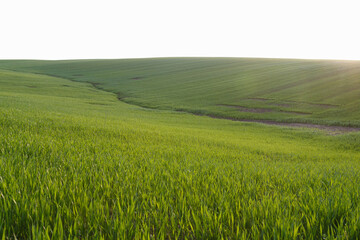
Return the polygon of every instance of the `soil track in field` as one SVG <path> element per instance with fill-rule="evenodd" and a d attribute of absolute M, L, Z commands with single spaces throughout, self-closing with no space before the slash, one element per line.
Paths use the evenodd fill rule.
<path fill-rule="evenodd" d="M 339 126 L 325 125 L 306 123 L 294 123 L 278 122 L 269 120 L 265 120 L 243 119 L 238 119 L 229 117 L 225 117 L 208 114 L 202 114 L 178 110 L 177 112 L 189 113 L 194 115 L 201 116 L 205 116 L 216 119 L 224 119 L 234 121 L 244 122 L 255 123 L 259 123 L 269 125 L 273 125 L 281 127 L 303 128 L 310 128 L 321 130 L 327 132 L 331 135 L 337 135 L 349 133 L 354 132 L 359 132 L 360 128 L 352 127 Z"/>
<path fill-rule="evenodd" d="M 273 121 L 263 120 L 252 120 L 248 119 L 250 120 L 240 120 L 238 121 L 247 122 L 253 122 L 271 125 L 283 126 L 288 127 L 310 128 L 313 128 L 323 130 L 328 132 L 333 135 L 342 134 L 347 133 L 360 131 L 360 128 L 351 127 L 335 126 L 331 126 L 315 124 L 303 123 L 286 123 Z"/>

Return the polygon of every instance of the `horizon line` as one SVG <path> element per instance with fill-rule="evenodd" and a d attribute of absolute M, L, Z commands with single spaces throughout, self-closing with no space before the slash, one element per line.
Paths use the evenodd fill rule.
<path fill-rule="evenodd" d="M 184 58 L 226 58 L 231 59 L 229 58 L 242 59 L 265 59 L 288 60 L 315 60 L 342 61 L 360 61 L 360 57 L 359 59 L 339 58 L 311 58 L 283 57 L 250 57 L 242 56 L 244 57 L 224 56 L 156 56 L 154 57 L 131 57 L 117 58 L 112 57 L 106 58 L 108 57 L 92 58 L 37 58 L 3 58 L 5 59 L 0 58 L 0 61 L 35 61 L 64 61 L 87 60 L 121 60 L 144 59 L 151 59 Z"/>

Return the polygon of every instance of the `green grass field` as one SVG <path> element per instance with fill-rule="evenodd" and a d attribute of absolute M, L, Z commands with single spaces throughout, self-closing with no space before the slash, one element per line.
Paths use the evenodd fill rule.
<path fill-rule="evenodd" d="M 98 88 L 115 93 L 123 101 L 133 104 L 150 108 L 183 111 L 199 114 L 238 119 L 258 119 L 273 120 L 283 122 L 297 122 L 316 123 L 329 125 L 360 126 L 360 61 L 302 60 L 275 59 L 207 58 L 159 58 L 155 59 L 104 60 L 40 61 L 0 61 L 0 68 L 29 72 L 41 73 L 65 78 L 77 81 L 92 83 Z"/>
<path fill-rule="evenodd" d="M 0 106 L 0 238 L 5 239 L 358 239 L 360 235 L 360 134 L 356 132 L 334 136 L 316 129 L 282 127 L 217 119 L 180 112 L 184 111 L 242 119 L 270 119 L 280 121 L 306 121 L 318 123 L 358 126 L 359 107 L 359 75 L 358 62 L 242 59 L 152 59 L 144 60 L 14 61 L 0 61 Z M 219 104 L 237 105 L 250 108 L 272 108 L 275 112 L 242 112 Z M 283 113 L 279 104 L 291 104 L 291 100 L 295 104 L 283 109 L 291 111 L 310 111 L 312 115 Z M 302 79 L 310 79 L 305 84 Z"/>

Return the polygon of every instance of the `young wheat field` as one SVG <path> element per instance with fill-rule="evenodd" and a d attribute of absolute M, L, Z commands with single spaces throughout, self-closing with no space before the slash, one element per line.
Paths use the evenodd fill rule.
<path fill-rule="evenodd" d="M 343 61 L 203 58 L 175 58 L 171 59 L 36 61 L 0 61 L 0 238 L 8 239 L 360 239 L 360 133 L 354 128 L 360 126 L 360 62 Z M 353 131 L 347 132 L 273 125 L 232 120 L 264 120 L 354 127 Z"/>

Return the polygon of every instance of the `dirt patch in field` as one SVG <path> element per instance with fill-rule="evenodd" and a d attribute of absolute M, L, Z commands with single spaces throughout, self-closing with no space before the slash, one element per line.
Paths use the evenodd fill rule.
<path fill-rule="evenodd" d="M 360 128 L 349 127 L 335 126 L 329 126 L 316 124 L 300 123 L 284 123 L 272 121 L 264 120 L 240 120 L 238 121 L 247 122 L 253 122 L 271 125 L 284 126 L 289 127 L 308 128 L 313 128 L 317 129 L 324 130 L 334 135 L 345 133 L 355 132 L 360 131 Z"/>
<path fill-rule="evenodd" d="M 144 78 L 142 77 L 135 77 L 131 78 L 131 80 L 139 80 Z"/>
<path fill-rule="evenodd" d="M 277 126 L 282 127 L 304 128 L 312 128 L 317 129 L 328 132 L 331 135 L 336 135 L 354 132 L 359 132 L 360 128 L 353 127 L 333 126 L 305 123 L 289 123 L 279 122 L 268 120 L 263 120 L 241 119 L 234 119 L 236 118 L 218 116 L 210 114 L 207 114 L 191 113 L 198 116 L 207 116 L 216 119 L 224 119 L 233 121 L 246 122 L 258 123 Z M 181 112 L 189 113 L 190 112 L 180 111 Z"/>

